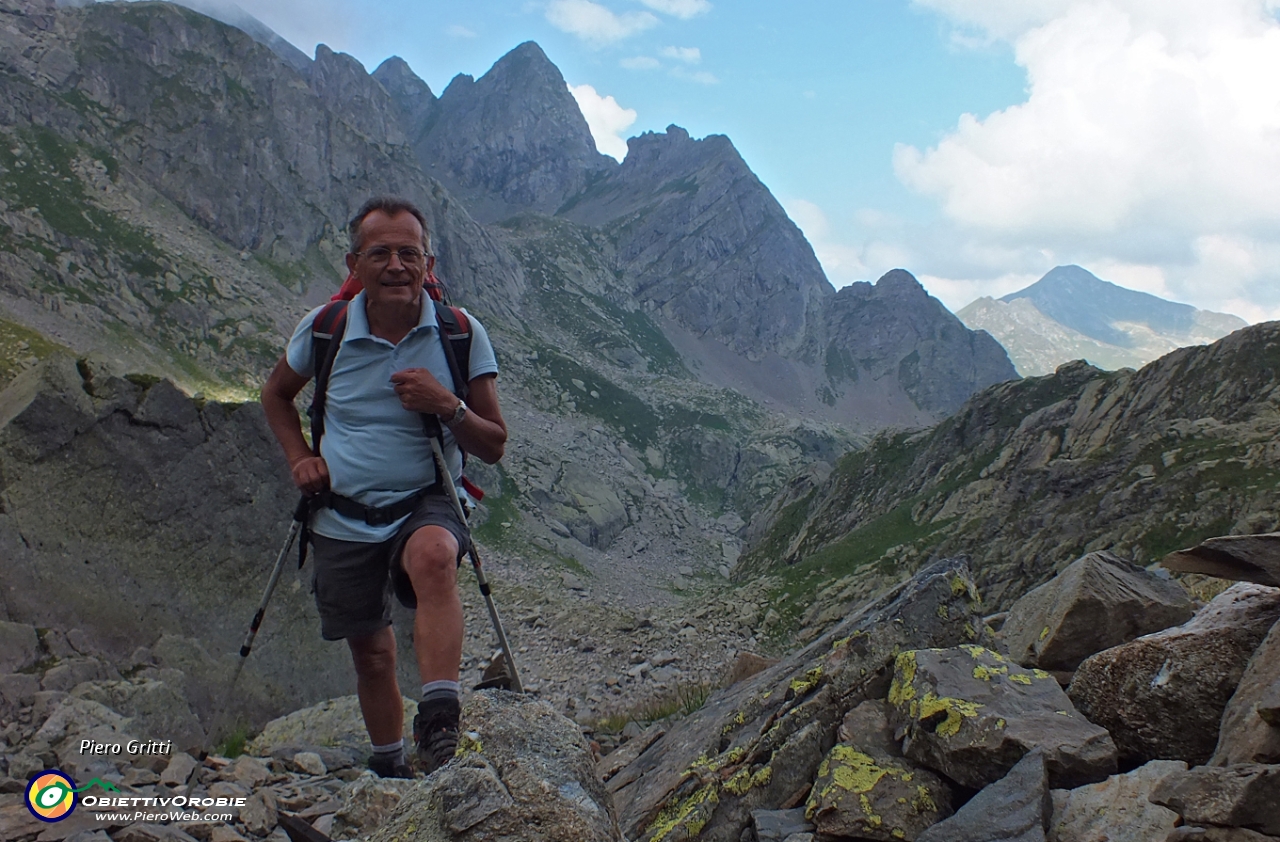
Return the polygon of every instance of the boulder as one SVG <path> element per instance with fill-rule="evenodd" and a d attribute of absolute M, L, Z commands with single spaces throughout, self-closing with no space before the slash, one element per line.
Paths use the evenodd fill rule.
<path fill-rule="evenodd" d="M 948 785 L 936 774 L 918 767 L 902 757 L 888 725 L 884 703 L 877 700 L 864 702 L 847 714 L 838 731 L 842 741 L 833 747 L 821 764 L 807 802 L 805 815 L 824 837 L 855 837 L 860 839 L 913 842 L 927 828 L 952 814 L 952 794 Z"/>
<path fill-rule="evenodd" d="M 367 754 L 370 749 L 369 739 L 364 724 L 357 696 L 351 695 L 321 702 L 270 721 L 263 727 L 262 732 L 245 747 L 249 753 L 261 756 L 271 755 L 278 747 L 323 746 L 344 748 L 358 754 Z M 417 702 L 403 697 L 406 744 L 412 744 L 412 720 L 417 711 Z"/>
<path fill-rule="evenodd" d="M 576 725 L 559 714 L 547 703 L 500 691 L 482 691 L 467 701 L 463 711 L 464 732 L 457 757 L 407 792 L 391 816 L 368 837 L 369 842 L 386 842 L 409 838 L 452 840 L 526 840 L 530 842 L 556 842 L 569 839 L 585 842 L 619 842 L 621 836 L 611 800 L 596 774 L 590 750 Z"/>
<path fill-rule="evenodd" d="M 329 834 L 333 839 L 350 839 L 362 837 L 379 827 L 396 808 L 406 793 L 417 786 L 417 781 L 408 779 L 380 778 L 371 773 L 367 772 L 358 777 L 347 789 L 343 797 L 343 804 L 336 813 Z"/>
<path fill-rule="evenodd" d="M 1011 658 L 1022 666 L 1064 671 L 1074 670 L 1085 658 L 1135 638 L 1187 622 L 1195 613 L 1190 598 L 1181 586 L 1134 565 L 1109 552 L 1093 552 L 1077 560 L 1050 581 L 1034 589 L 1013 604 L 1001 630 Z"/>
<path fill-rule="evenodd" d="M 1037 749 L 1027 754 L 1001 779 L 985 787 L 953 816 L 924 831 L 919 837 L 919 842 L 1037 842 L 1044 842 L 1052 808 L 1044 753 Z"/>
<path fill-rule="evenodd" d="M 1174 572 L 1195 573 L 1280 588 L 1280 532 L 1254 535 L 1217 537 L 1209 539 L 1194 547 L 1171 553 L 1160 562 L 1162 566 Z"/>
<path fill-rule="evenodd" d="M 1202 766 L 1169 775 L 1156 787 L 1150 798 L 1155 803 L 1169 808 L 1178 813 L 1186 824 L 1242 828 L 1273 836 L 1280 836 L 1280 766 L 1257 764 L 1238 764 L 1225 767 Z"/>
<path fill-rule="evenodd" d="M 72 696 L 96 701 L 130 718 L 134 732 L 150 735 L 163 735 L 162 739 L 172 741 L 174 748 L 183 751 L 199 752 L 205 745 L 206 736 L 203 728 L 182 694 L 164 682 L 153 680 L 141 679 L 128 681 L 90 682 L 78 686 L 71 692 Z"/>
<path fill-rule="evenodd" d="M 1048 842 L 1163 842 L 1180 820 L 1175 812 L 1149 801 L 1149 797 L 1157 785 L 1171 774 L 1187 770 L 1185 762 L 1156 760 L 1125 774 L 1112 776 L 1105 781 L 1069 790 L 1052 790 L 1053 815 L 1048 834 Z"/>
<path fill-rule="evenodd" d="M 937 561 L 871 602 L 858 607 L 826 633 L 772 667 L 712 694 L 702 708 L 673 726 L 666 735 L 610 781 L 626 836 L 635 840 L 670 840 L 698 836 L 706 842 L 738 842 L 754 811 L 783 809 L 800 803 L 806 795 L 820 764 L 834 743 L 835 732 L 844 713 L 865 700 L 884 697 L 895 655 L 904 649 L 950 645 L 983 639 L 982 606 L 964 558 Z"/>
<path fill-rule="evenodd" d="M 14 673 L 32 666 L 40 660 L 41 652 L 39 639 L 35 628 L 29 625 L 5 621 L 0 621 L 0 674 Z"/>
<path fill-rule="evenodd" d="M 1123 765 L 1138 765 L 1153 759 L 1183 760 L 1192 765 L 1205 763 L 1213 754 L 1223 713 L 1252 655 L 1280 615 L 1280 590 L 1251 584 L 1237 584 L 1221 594 L 1184 625 L 1144 637 L 1094 655 L 1079 666 L 1068 691 L 1073 702 L 1088 719 L 1106 728 L 1115 740 Z"/>
<path fill-rule="evenodd" d="M 907 757 L 944 774 L 964 786 L 980 788 L 1000 779 L 1033 748 L 1043 748 L 1051 784 L 1068 788 L 1102 780 L 1116 772 L 1116 748 L 1106 731 L 1081 717 L 1054 678 L 1043 670 L 1025 670 L 998 653 L 972 644 L 955 648 L 907 651 L 898 656 L 888 699 L 891 707 L 890 720 L 897 735 L 904 737 L 903 752 Z"/>
<path fill-rule="evenodd" d="M 1213 765 L 1228 765 L 1240 763 L 1280 763 L 1280 669 L 1280 623 L 1277 623 L 1254 652 L 1223 714 L 1220 725 L 1218 744 L 1211 761 Z"/>

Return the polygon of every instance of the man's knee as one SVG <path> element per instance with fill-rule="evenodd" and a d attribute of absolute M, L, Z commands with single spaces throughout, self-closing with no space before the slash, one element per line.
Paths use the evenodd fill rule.
<path fill-rule="evenodd" d="M 390 674 L 394 675 L 396 666 L 396 646 L 393 632 L 387 627 L 371 635 L 348 638 L 348 642 L 357 674 L 364 677 L 375 677 Z"/>
<path fill-rule="evenodd" d="M 429 525 L 416 530 L 406 542 L 402 555 L 402 566 L 414 585 L 438 586 L 451 584 L 455 581 L 458 561 L 458 542 L 450 531 L 440 526 Z"/>

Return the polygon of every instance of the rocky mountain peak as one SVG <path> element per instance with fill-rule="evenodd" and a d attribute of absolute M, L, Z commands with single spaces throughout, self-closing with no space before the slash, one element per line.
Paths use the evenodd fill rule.
<path fill-rule="evenodd" d="M 405 61 L 396 55 L 384 60 L 370 76 L 387 91 L 398 113 L 402 127 L 410 139 L 416 139 L 426 126 L 437 98 L 428 85 L 416 75 Z"/>
<path fill-rule="evenodd" d="M 928 293 L 916 278 L 909 271 L 902 269 L 893 269 L 882 276 L 876 283 L 874 287 L 875 293 L 882 297 L 925 299 L 929 298 Z"/>
<path fill-rule="evenodd" d="M 399 116 L 385 88 L 369 75 L 358 60 L 348 54 L 335 52 L 326 45 L 318 43 L 309 78 L 310 86 L 330 110 L 344 116 L 351 127 L 377 142 L 404 146 L 408 141 Z"/>
<path fill-rule="evenodd" d="M 562 75 L 537 44 L 527 41 L 504 56 L 479 80 L 456 76 L 431 110 L 414 147 L 422 166 L 467 200 L 472 211 L 479 219 L 502 219 L 524 209 L 551 213 L 569 197 L 581 191 L 593 175 L 616 165 L 598 152 L 585 120 Z"/>

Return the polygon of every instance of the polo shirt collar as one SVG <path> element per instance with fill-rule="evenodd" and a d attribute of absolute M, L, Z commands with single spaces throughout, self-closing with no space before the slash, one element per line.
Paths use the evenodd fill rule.
<path fill-rule="evenodd" d="M 373 339 L 368 322 L 366 308 L 367 297 L 364 291 L 360 291 L 352 300 L 348 307 L 347 322 L 347 327 L 342 340 L 344 343 L 350 339 Z M 430 305 L 430 298 L 424 289 L 421 298 L 422 304 L 419 323 L 411 332 L 426 328 L 439 328 L 435 307 Z"/>

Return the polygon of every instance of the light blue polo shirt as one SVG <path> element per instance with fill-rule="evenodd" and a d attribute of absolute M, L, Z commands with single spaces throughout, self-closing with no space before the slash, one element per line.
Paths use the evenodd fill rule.
<path fill-rule="evenodd" d="M 396 345 L 370 334 L 365 305 L 366 295 L 361 291 L 347 308 L 347 326 L 335 359 L 328 386 L 321 454 L 327 463 L 332 490 L 367 506 L 387 506 L 436 481 L 431 448 L 418 413 L 404 410 L 390 380 L 392 373 L 411 368 L 427 368 L 446 388 L 454 388 L 434 308 L 425 292 L 420 322 Z M 316 511 L 311 528 L 318 534 L 335 539 L 360 542 L 380 542 L 392 538 L 404 519 L 380 527 L 343 517 L 328 507 Z M 312 325 L 321 308 L 316 308 L 300 321 L 287 347 L 286 362 L 300 377 L 314 377 Z M 472 336 L 469 379 L 498 372 L 495 355 L 487 333 L 480 323 L 468 314 Z M 445 459 L 456 485 L 461 473 L 461 454 L 447 426 L 443 431 Z"/>

